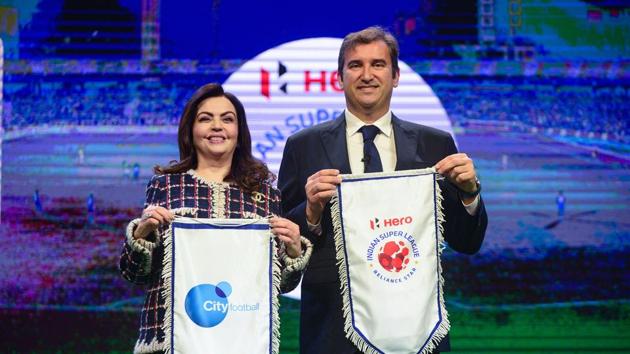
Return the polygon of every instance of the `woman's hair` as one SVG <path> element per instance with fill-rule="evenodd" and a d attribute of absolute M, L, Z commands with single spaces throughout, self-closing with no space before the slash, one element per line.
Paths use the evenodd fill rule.
<path fill-rule="evenodd" d="M 178 131 L 179 161 L 173 161 L 167 166 L 154 166 L 154 173 L 161 174 L 182 173 L 192 169 L 196 169 L 198 165 L 197 154 L 193 141 L 193 127 L 200 104 L 207 98 L 216 97 L 225 97 L 232 103 L 236 110 L 238 129 L 238 136 L 231 167 L 225 181 L 235 183 L 241 188 L 250 192 L 258 190 L 264 182 L 272 182 L 275 178 L 264 163 L 253 156 L 251 152 L 251 138 L 243 105 L 233 94 L 224 91 L 222 86 L 217 83 L 209 83 L 196 90 L 185 106 L 184 111 L 180 119 Z"/>

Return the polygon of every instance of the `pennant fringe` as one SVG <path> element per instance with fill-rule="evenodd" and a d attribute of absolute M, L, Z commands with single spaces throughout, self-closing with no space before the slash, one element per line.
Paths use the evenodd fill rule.
<path fill-rule="evenodd" d="M 434 183 L 437 207 L 436 214 L 437 212 L 438 233 L 437 237 L 438 241 L 438 252 L 439 296 L 440 308 L 443 315 L 442 320 L 440 324 L 424 348 L 417 354 L 430 354 L 435 350 L 441 341 L 448 333 L 450 329 L 450 323 L 446 309 L 445 304 L 443 288 L 444 280 L 442 273 L 441 257 L 443 249 L 445 248 L 443 235 L 444 231 L 443 224 L 445 220 L 444 212 L 442 204 L 443 200 L 441 189 L 435 176 L 437 174 L 434 168 L 391 172 L 385 172 L 349 175 L 343 175 L 342 180 L 362 179 L 369 177 L 399 177 L 419 175 L 434 174 Z M 350 295 L 348 287 L 347 268 L 344 259 L 345 256 L 342 231 L 341 217 L 338 194 L 332 197 L 331 213 L 333 225 L 336 257 L 340 280 L 343 305 L 344 329 L 347 338 L 362 352 L 368 354 L 380 354 L 381 351 L 368 344 L 365 340 L 354 328 L 352 324 L 352 317 L 350 313 Z"/>
<path fill-rule="evenodd" d="M 168 227 L 163 236 L 164 254 L 163 263 L 162 278 L 164 285 L 162 291 L 162 295 L 165 300 L 165 314 L 163 331 L 165 335 L 164 347 L 157 350 L 163 350 L 165 354 L 170 354 L 172 345 L 172 266 L 172 228 Z M 273 354 L 279 354 L 280 338 L 280 333 L 279 300 L 281 273 L 280 262 L 277 255 L 277 247 L 272 234 L 269 230 L 269 239 L 272 249 L 272 274 L 273 272 L 272 297 L 272 341 L 271 345 Z M 184 216 L 188 214 L 196 215 L 196 208 L 178 208 L 171 211 L 177 215 Z M 251 221 L 258 221 L 254 219 Z"/>

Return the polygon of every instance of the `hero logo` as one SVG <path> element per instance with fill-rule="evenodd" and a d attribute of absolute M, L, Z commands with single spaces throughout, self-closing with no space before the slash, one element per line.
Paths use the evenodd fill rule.
<path fill-rule="evenodd" d="M 399 226 L 412 223 L 413 219 L 411 216 L 406 216 L 404 217 L 391 218 L 382 220 L 382 227 L 388 227 Z M 371 230 L 374 230 L 381 227 L 381 220 L 375 217 L 375 218 L 369 220 L 369 226 Z"/>
<path fill-rule="evenodd" d="M 261 95 L 265 96 L 268 100 L 270 97 L 270 72 L 267 70 L 261 67 L 260 72 L 260 89 Z M 279 78 L 284 75 L 287 71 L 286 66 L 282 62 L 278 61 L 278 76 Z M 282 82 L 279 87 L 279 88 L 286 96 L 287 92 L 287 88 L 288 82 Z"/>
<path fill-rule="evenodd" d="M 229 309 L 228 298 L 232 291 L 231 285 L 226 282 L 221 282 L 216 286 L 209 284 L 204 284 L 198 285 L 190 289 L 185 299 L 185 310 L 191 320 L 196 324 L 205 328 L 211 328 L 221 323 L 225 318 Z"/>
<path fill-rule="evenodd" d="M 303 81 L 305 93 L 312 91 L 311 86 L 315 86 L 319 85 L 319 92 L 326 92 L 329 90 L 333 92 L 342 92 L 343 90 L 339 85 L 338 78 L 338 74 L 337 70 L 331 71 L 322 70 L 318 71 L 304 70 L 303 73 L 304 80 Z M 271 99 L 270 85 L 271 87 L 271 72 L 261 66 L 260 71 L 260 93 L 268 99 Z M 287 66 L 280 61 L 278 61 L 278 66 L 277 75 L 279 79 L 288 72 Z M 280 81 L 278 87 L 285 95 L 288 94 L 288 82 L 284 81 Z"/>
<path fill-rule="evenodd" d="M 379 219 L 375 217 L 374 219 L 369 219 L 370 227 L 372 230 L 375 230 L 375 228 L 380 228 Z"/>

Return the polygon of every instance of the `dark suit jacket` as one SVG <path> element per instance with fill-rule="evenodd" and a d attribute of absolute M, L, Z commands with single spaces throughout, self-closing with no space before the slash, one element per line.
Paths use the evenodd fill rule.
<path fill-rule="evenodd" d="M 321 220 L 323 235 L 314 235 L 308 230 L 305 211 L 306 204 L 305 187 L 307 178 L 321 169 L 334 168 L 345 174 L 351 173 L 347 150 L 345 117 L 343 114 L 335 120 L 300 131 L 287 140 L 279 173 L 278 185 L 282 194 L 282 207 L 284 215 L 298 224 L 302 234 L 307 236 L 314 244 L 314 250 L 303 279 L 301 308 L 300 353 L 356 353 L 356 348 L 345 336 L 343 329 L 342 302 L 336 263 L 331 216 L 329 206 L 325 210 Z M 392 115 L 392 120 L 397 156 L 396 170 L 404 170 L 430 167 L 446 156 L 457 152 L 453 139 L 448 133 L 432 128 L 401 120 Z M 443 204 L 445 213 L 444 237 L 449 246 L 459 252 L 470 254 L 478 252 L 483 240 L 487 224 L 487 215 L 481 199 L 478 213 L 471 217 L 463 206 L 457 194 L 457 190 L 450 182 L 441 182 L 444 198 Z M 450 350 L 449 340 L 447 336 L 438 347 L 440 351 Z"/>

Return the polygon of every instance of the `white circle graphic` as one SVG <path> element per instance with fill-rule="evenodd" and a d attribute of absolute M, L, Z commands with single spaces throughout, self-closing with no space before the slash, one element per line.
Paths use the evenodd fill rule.
<path fill-rule="evenodd" d="M 224 84 L 225 90 L 235 94 L 244 103 L 252 138 L 252 148 L 254 156 L 266 162 L 274 174 L 278 171 L 286 139 L 298 131 L 323 122 L 335 119 L 345 109 L 345 101 L 343 93 L 337 81 L 337 57 L 342 40 L 337 38 L 311 38 L 289 42 L 268 50 L 243 64 L 237 71 L 230 75 Z M 402 119 L 433 127 L 453 134 L 450 121 L 438 98 L 421 77 L 403 62 L 399 60 L 400 72 L 399 86 L 394 89 L 391 108 L 393 113 Z"/>

